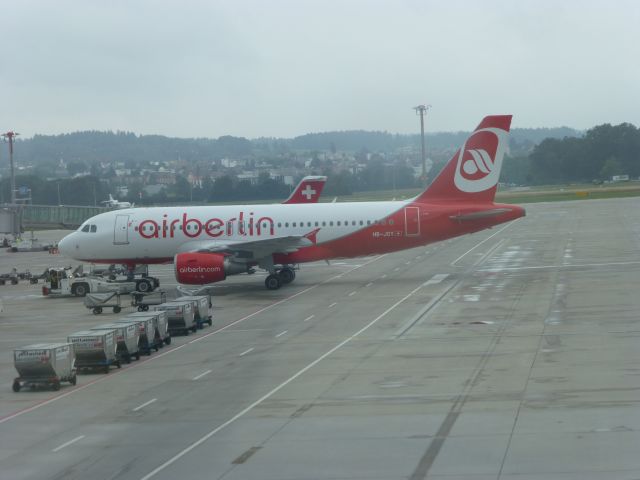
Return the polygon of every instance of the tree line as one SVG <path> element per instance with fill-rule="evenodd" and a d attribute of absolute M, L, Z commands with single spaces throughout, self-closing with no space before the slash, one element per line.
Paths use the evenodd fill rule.
<path fill-rule="evenodd" d="M 608 124 L 599 125 L 589 130 L 581 137 L 549 138 L 536 145 L 529 155 L 514 156 L 505 160 L 501 180 L 505 182 L 528 185 L 600 182 L 610 180 L 612 176 L 626 174 L 635 179 L 640 176 L 640 129 L 629 123 L 623 123 L 615 126 Z"/>

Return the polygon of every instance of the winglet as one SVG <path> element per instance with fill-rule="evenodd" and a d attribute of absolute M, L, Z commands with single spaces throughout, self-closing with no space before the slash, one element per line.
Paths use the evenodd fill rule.
<path fill-rule="evenodd" d="M 317 234 L 320 230 L 320 228 L 317 228 L 304 235 L 304 238 L 306 238 L 311 241 L 314 245 L 317 244 Z"/>
<path fill-rule="evenodd" d="M 305 176 L 299 183 L 288 198 L 282 203 L 286 204 L 317 203 L 327 180 L 327 176 Z"/>

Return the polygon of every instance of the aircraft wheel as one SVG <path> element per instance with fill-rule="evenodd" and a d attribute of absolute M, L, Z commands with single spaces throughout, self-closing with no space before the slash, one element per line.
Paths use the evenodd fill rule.
<path fill-rule="evenodd" d="M 291 283 L 295 278 L 295 271 L 292 269 L 288 267 L 284 267 L 284 268 L 280 270 L 279 274 L 278 274 L 282 283 L 285 284 Z"/>
<path fill-rule="evenodd" d="M 272 290 L 276 290 L 280 288 L 282 283 L 280 277 L 276 275 L 271 274 L 266 277 L 265 281 L 265 285 L 267 289 Z"/>
<path fill-rule="evenodd" d="M 151 284 L 148 280 L 144 279 L 138 282 L 136 286 L 138 291 L 142 293 L 146 293 L 150 292 L 154 289 L 153 288 Z"/>

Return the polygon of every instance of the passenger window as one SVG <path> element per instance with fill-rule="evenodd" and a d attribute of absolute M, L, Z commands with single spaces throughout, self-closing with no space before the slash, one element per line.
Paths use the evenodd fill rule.
<path fill-rule="evenodd" d="M 356 220 L 352 221 L 352 226 L 355 226 L 356 225 L 356 221 L 354 221 Z"/>
<path fill-rule="evenodd" d="M 367 220 L 367 225 L 370 225 L 371 223 L 371 221 L 369 220 Z"/>
<path fill-rule="evenodd" d="M 285 227 L 289 227 L 289 223 L 287 222 L 285 222 Z"/>
<path fill-rule="evenodd" d="M 359 223 L 361 226 L 364 224 L 363 220 L 360 220 Z"/>
<path fill-rule="evenodd" d="M 310 227 L 311 227 L 312 223 L 311 225 L 311 222 L 307 222 L 307 226 Z"/>
<path fill-rule="evenodd" d="M 324 220 L 322 223 L 323 228 L 325 225 L 326 227 L 326 223 Z"/>
<path fill-rule="evenodd" d="M 293 222 L 292 225 L 292 227 L 296 227 L 296 222 Z"/>
<path fill-rule="evenodd" d="M 329 226 L 333 226 L 333 221 L 330 221 L 329 224 Z"/>
<path fill-rule="evenodd" d="M 89 225 L 85 225 L 85 226 L 81 228 L 83 229 L 80 231 L 87 233 L 85 232 L 89 232 L 90 227 Z"/>
<path fill-rule="evenodd" d="M 339 221 L 337 221 L 337 226 L 341 226 L 341 222 Z"/>
<path fill-rule="evenodd" d="M 315 227 L 318 227 L 319 226 L 319 222 L 316 221 L 315 223 Z"/>
<path fill-rule="evenodd" d="M 97 230 L 97 226 L 95 225 L 91 225 L 90 227 L 90 231 L 91 233 L 95 233 Z"/>
<path fill-rule="evenodd" d="M 278 226 L 279 229 L 282 225 L 281 224 L 281 222 L 278 222 L 277 226 Z"/>
<path fill-rule="evenodd" d="M 393 219 L 389 219 L 389 225 L 394 225 L 394 221 Z"/>

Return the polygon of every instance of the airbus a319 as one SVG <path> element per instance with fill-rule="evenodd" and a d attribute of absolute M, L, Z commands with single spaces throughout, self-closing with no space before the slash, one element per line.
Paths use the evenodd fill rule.
<path fill-rule="evenodd" d="M 428 188 L 413 199 L 401 201 L 322 203 L 292 203 L 256 205 L 134 208 L 104 213 L 91 218 L 59 243 L 60 253 L 85 262 L 129 265 L 174 263 L 176 280 L 181 284 L 202 285 L 223 281 L 230 275 L 252 272 L 256 267 L 268 271 L 264 286 L 273 290 L 295 280 L 295 266 L 307 262 L 381 254 L 408 249 L 483 230 L 525 216 L 524 208 L 516 205 L 493 203 L 508 139 L 511 115 L 486 116 Z"/>

